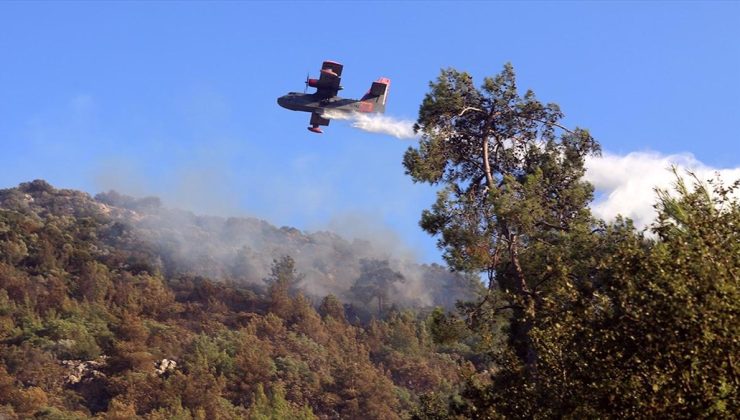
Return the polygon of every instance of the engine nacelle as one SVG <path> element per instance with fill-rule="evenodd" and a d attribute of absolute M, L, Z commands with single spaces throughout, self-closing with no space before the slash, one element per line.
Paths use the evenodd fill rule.
<path fill-rule="evenodd" d="M 337 81 L 328 81 L 319 79 L 307 78 L 306 81 L 306 85 L 309 87 L 316 88 L 318 89 L 323 87 L 326 88 L 330 88 L 334 87 L 338 90 L 342 90 L 344 88 L 340 85 L 336 85 Z"/>

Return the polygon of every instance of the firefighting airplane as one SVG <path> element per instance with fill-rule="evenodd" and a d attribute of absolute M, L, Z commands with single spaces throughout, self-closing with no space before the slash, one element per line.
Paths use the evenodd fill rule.
<path fill-rule="evenodd" d="M 306 78 L 306 88 L 311 87 L 316 88 L 316 92 L 311 94 L 305 93 L 291 92 L 286 95 L 279 97 L 277 101 L 279 105 L 287 109 L 298 111 L 311 112 L 310 126 L 308 130 L 315 133 L 323 133 L 319 126 L 328 126 L 330 121 L 326 111 L 337 111 L 347 113 L 357 112 L 366 113 L 384 113 L 390 80 L 386 78 L 381 78 L 372 83 L 369 91 L 360 100 L 342 98 L 337 96 L 338 91 L 342 89 L 340 83 L 343 65 L 333 61 L 323 61 L 319 79 Z"/>

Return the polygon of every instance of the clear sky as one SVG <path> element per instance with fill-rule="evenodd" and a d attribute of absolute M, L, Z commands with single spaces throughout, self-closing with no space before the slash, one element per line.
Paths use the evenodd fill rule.
<path fill-rule="evenodd" d="M 689 152 L 707 168 L 737 169 L 740 159 L 740 2 L 269 2 L 166 2 L 0 2 L 0 189 L 41 177 L 58 187 L 79 189 L 93 193 L 112 188 L 134 195 L 161 195 L 166 204 L 209 214 L 258 216 L 278 226 L 289 225 L 308 230 L 331 228 L 347 234 L 378 232 L 396 236 L 426 261 L 440 260 L 433 241 L 417 225 L 421 210 L 433 202 L 433 188 L 415 184 L 403 173 L 402 154 L 413 141 L 360 131 L 343 121 L 334 121 L 321 136 L 306 131 L 309 115 L 278 108 L 275 98 L 289 91 L 301 91 L 307 72 L 315 77 L 324 58 L 344 63 L 342 96 L 360 97 L 378 76 L 392 78 L 387 115 L 413 121 L 429 82 L 446 66 L 470 72 L 477 80 L 500 71 L 505 61 L 514 64 L 520 89 L 532 88 L 543 102 L 557 102 L 566 114 L 566 125 L 588 127 L 606 151 L 620 158 L 630 153 L 652 151 L 661 158 Z"/>

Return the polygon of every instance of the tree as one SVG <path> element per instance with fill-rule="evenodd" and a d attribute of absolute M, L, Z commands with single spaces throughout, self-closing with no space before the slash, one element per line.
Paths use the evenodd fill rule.
<path fill-rule="evenodd" d="M 391 269 L 387 260 L 380 260 L 364 259 L 360 261 L 360 275 L 356 280 L 350 291 L 357 299 L 368 305 L 373 299 L 377 299 L 378 311 L 378 316 L 381 316 L 386 303 L 388 299 L 388 295 L 395 282 L 403 282 L 404 278 L 400 273 L 396 272 Z"/>
<path fill-rule="evenodd" d="M 489 291 L 500 291 L 507 301 L 505 307 L 510 309 L 510 341 L 517 355 L 531 373 L 535 370 L 537 358 L 530 335 L 549 284 L 566 275 L 567 268 L 561 255 L 570 235 L 587 230 L 591 220 L 587 204 L 592 197 L 592 187 L 582 180 L 585 156 L 599 151 L 599 146 L 587 131 L 582 129 L 569 130 L 559 123 L 563 116 L 558 106 L 539 102 L 532 91 L 518 95 L 513 67 L 508 63 L 500 74 L 485 79 L 481 87 L 475 88 L 471 75 L 452 69 L 443 70 L 422 102 L 415 130 L 422 135 L 418 147 L 410 147 L 403 158 L 406 172 L 416 182 L 444 185 L 431 209 L 423 212 L 420 224 L 428 233 L 439 237 L 438 245 L 444 252 L 444 257 L 451 269 L 486 273 Z M 480 307 L 495 295 L 490 292 Z"/>
<path fill-rule="evenodd" d="M 488 382 L 470 381 L 463 394 L 468 404 L 452 411 L 473 418 L 505 417 L 524 418 L 733 418 L 740 408 L 736 354 L 740 353 L 738 317 L 740 313 L 740 229 L 740 204 L 734 194 L 740 186 L 740 180 L 728 188 L 716 182 L 713 191 L 698 181 L 692 190 L 679 178 L 675 192 L 658 191 L 658 218 L 652 229 L 655 237 L 646 237 L 636 231 L 630 221 L 621 220 L 605 225 L 587 241 L 581 236 L 575 245 L 589 244 L 589 271 L 578 271 L 578 260 L 571 256 L 567 263 L 574 267 L 569 277 L 550 289 L 541 308 L 557 315 L 536 323 L 530 332 L 531 343 L 538 357 L 536 380 L 520 372 L 515 363 L 501 365 Z"/>
<path fill-rule="evenodd" d="M 291 419 L 300 420 L 310 420 L 318 418 L 313 413 L 310 407 L 306 406 L 299 407 L 293 406 L 285 399 L 285 392 L 283 388 L 278 386 L 274 389 L 269 398 L 265 393 L 262 384 L 257 384 L 253 398 L 253 402 L 249 409 L 248 419 L 253 420 Z"/>
<path fill-rule="evenodd" d="M 106 266 L 98 262 L 90 261 L 85 263 L 82 267 L 80 277 L 77 283 L 76 295 L 91 302 L 101 302 L 105 297 L 112 285 L 109 271 Z"/>
<path fill-rule="evenodd" d="M 319 310 L 319 314 L 323 317 L 331 317 L 336 320 L 344 322 L 345 318 L 344 308 L 342 303 L 334 294 L 330 294 L 325 296 L 320 305 Z M 1 295 L 0 299 L 2 299 Z"/>
<path fill-rule="evenodd" d="M 268 293 L 270 301 L 270 310 L 282 318 L 287 319 L 290 314 L 290 310 L 292 306 L 290 297 L 299 291 L 298 286 L 304 277 L 295 270 L 295 262 L 291 256 L 285 256 L 278 260 L 274 260 L 271 270 L 271 276 L 265 281 L 269 286 Z"/>
<path fill-rule="evenodd" d="M 733 418 L 740 409 L 740 379 L 737 368 L 737 356 L 740 352 L 740 324 L 736 321 L 740 315 L 740 204 L 735 193 L 740 187 L 740 179 L 728 188 L 715 181 L 713 190 L 696 179 L 692 189 L 679 177 L 674 192 L 658 191 L 658 219 L 652 227 L 657 239 L 640 241 L 621 240 L 617 247 L 603 262 L 598 294 L 588 307 L 573 311 L 572 321 L 562 326 L 578 332 L 570 340 L 558 341 L 547 335 L 541 336 L 542 346 L 556 351 L 550 353 L 554 363 L 568 368 L 570 380 L 564 386 L 574 388 L 578 409 L 585 413 L 611 414 L 620 417 Z"/>

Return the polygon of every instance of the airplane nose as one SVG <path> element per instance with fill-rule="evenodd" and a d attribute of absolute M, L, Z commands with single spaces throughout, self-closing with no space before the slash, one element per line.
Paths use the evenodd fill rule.
<path fill-rule="evenodd" d="M 282 96 L 277 99 L 277 103 L 282 107 L 287 108 L 286 105 L 287 101 L 285 97 L 286 96 Z"/>

